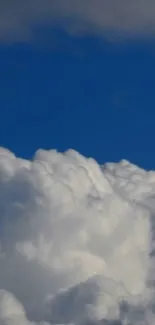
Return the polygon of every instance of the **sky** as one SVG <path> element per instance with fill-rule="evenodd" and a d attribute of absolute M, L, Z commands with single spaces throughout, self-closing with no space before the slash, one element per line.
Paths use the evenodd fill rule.
<path fill-rule="evenodd" d="M 151 0 L 147 15 L 145 0 L 140 6 L 139 0 L 135 2 L 135 10 L 140 10 L 136 20 L 133 15 L 133 8 L 123 7 L 121 0 L 118 1 L 117 14 L 114 15 L 114 4 L 111 0 L 111 7 L 104 1 L 88 4 L 83 8 L 81 1 L 75 8 L 82 15 L 83 23 L 75 22 L 72 18 L 72 23 L 65 28 L 60 18 L 68 12 L 72 12 L 73 8 L 69 0 L 66 4 L 66 12 L 61 1 L 56 2 L 40 2 L 37 8 L 35 0 L 33 0 L 33 8 L 28 6 L 23 12 L 17 0 L 14 9 L 9 2 L 7 8 L 2 0 L 0 6 L 4 24 L 0 25 L 0 112 L 1 116 L 0 145 L 6 147 L 22 157 L 30 159 L 38 148 L 50 149 L 55 148 L 62 151 L 72 148 L 87 156 L 93 157 L 101 164 L 107 161 L 117 161 L 124 158 L 147 169 L 153 169 L 155 165 L 154 140 L 155 118 L 155 97 L 154 86 L 155 64 L 155 41 L 153 25 L 151 30 L 148 26 L 151 21 L 151 12 L 154 13 L 154 6 Z M 99 10 L 103 7 L 107 13 L 108 20 L 99 16 Z M 45 17 L 40 16 L 38 12 L 39 8 L 45 10 Z M 16 6 L 23 19 L 19 24 Z M 56 26 L 53 22 L 54 15 L 60 19 Z M 128 12 L 130 19 L 123 25 Z M 86 20 L 90 21 L 86 28 Z M 49 10 L 49 18 L 46 17 Z M 31 35 L 30 39 L 25 35 Z M 104 31 L 110 27 L 108 32 Z M 123 34 L 127 31 L 127 36 Z"/>
<path fill-rule="evenodd" d="M 155 171 L 149 171 L 155 168 L 154 137 L 155 123 L 155 97 L 154 86 L 155 64 L 155 0 L 30 0 L 0 0 L 0 195 L 0 325 L 82 325 L 127 325 L 154 325 L 155 309 Z"/>

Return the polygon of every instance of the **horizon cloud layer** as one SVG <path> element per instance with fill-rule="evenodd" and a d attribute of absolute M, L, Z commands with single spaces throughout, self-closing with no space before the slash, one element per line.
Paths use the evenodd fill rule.
<path fill-rule="evenodd" d="M 109 163 L 99 166 L 93 158 L 86 158 L 72 149 L 60 154 L 55 150 L 38 150 L 31 162 L 17 157 L 7 149 L 0 147 L 0 294 L 0 325 L 36 325 L 73 324 L 78 325 L 91 324 L 114 325 L 119 324 L 148 325 L 154 325 L 155 311 L 155 217 L 155 171 L 146 171 L 124 160 L 117 163 Z"/>
<path fill-rule="evenodd" d="M 155 4 L 154 0 L 89 0 L 43 0 L 33 0 L 29 1 L 19 0 L 0 0 L 0 41 L 29 41 L 33 39 L 35 33 L 34 31 L 38 25 L 43 26 L 56 26 L 64 29 L 72 33 L 80 35 L 87 34 L 93 34 L 101 36 L 109 36 L 109 33 L 120 37 L 151 36 L 155 37 Z"/>

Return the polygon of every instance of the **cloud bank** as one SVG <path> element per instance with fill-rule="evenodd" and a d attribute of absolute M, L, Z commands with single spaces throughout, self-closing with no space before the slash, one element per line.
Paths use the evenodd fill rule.
<path fill-rule="evenodd" d="M 98 35 L 107 35 L 111 32 L 117 35 L 122 36 L 122 35 L 129 36 L 155 35 L 155 4 L 154 0 L 83 0 L 27 0 L 29 1 L 21 0 L 0 0 L 0 40 L 11 41 L 29 40 L 32 38 L 35 27 L 40 24 L 44 26 L 54 24 L 57 26 L 74 33 L 95 33 Z"/>
<path fill-rule="evenodd" d="M 60 153 L 55 150 L 38 150 L 32 161 L 20 159 L 6 149 L 0 147 L 0 325 L 42 325 L 67 324 L 84 325 L 88 324 L 119 325 L 134 324 L 132 325 L 154 324 L 155 310 L 155 256 L 155 172 L 141 169 L 125 160 L 115 164 L 111 163 L 100 166 L 93 159 L 84 157 L 72 149 L 64 153 Z"/>

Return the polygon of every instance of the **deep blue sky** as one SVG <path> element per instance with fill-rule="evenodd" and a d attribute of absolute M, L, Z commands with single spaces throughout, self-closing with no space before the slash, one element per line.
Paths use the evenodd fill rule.
<path fill-rule="evenodd" d="M 36 44 L 28 44 L 0 45 L 0 118 L 1 122 L 0 133 L 0 145 L 8 148 L 21 157 L 31 158 L 38 147 L 46 149 L 55 148 L 62 151 L 72 147 L 85 155 L 94 157 L 101 163 L 109 161 L 117 161 L 124 158 L 147 169 L 155 169 L 155 150 L 154 146 L 155 138 L 155 41 L 138 40 L 122 43 L 115 41 L 111 42 L 90 37 L 76 38 L 56 31 L 53 39 L 46 37 Z"/>

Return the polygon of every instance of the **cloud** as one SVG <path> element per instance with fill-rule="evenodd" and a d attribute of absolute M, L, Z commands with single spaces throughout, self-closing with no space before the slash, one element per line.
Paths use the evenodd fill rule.
<path fill-rule="evenodd" d="M 124 160 L 116 164 L 110 163 L 100 166 L 93 159 L 84 157 L 72 149 L 64 153 L 60 153 L 55 150 L 38 150 L 31 162 L 17 157 L 6 149 L 0 147 L 0 315 L 0 325 L 34 325 L 75 324 L 114 325 L 131 323 L 137 325 L 149 324 L 153 325 L 154 319 L 155 279 L 154 275 L 155 265 L 154 255 L 155 243 L 155 207 L 154 203 L 155 187 L 155 171 L 148 172 Z"/>
<path fill-rule="evenodd" d="M 0 39 L 4 41 L 10 41 L 31 40 L 36 26 L 40 24 L 44 26 L 54 24 L 67 30 L 74 33 L 95 33 L 98 35 L 109 35 L 109 33 L 113 33 L 119 36 L 130 36 L 155 35 L 155 4 L 154 0 L 91 0 L 30 0 L 26 1 L 22 0 L 0 0 Z"/>

